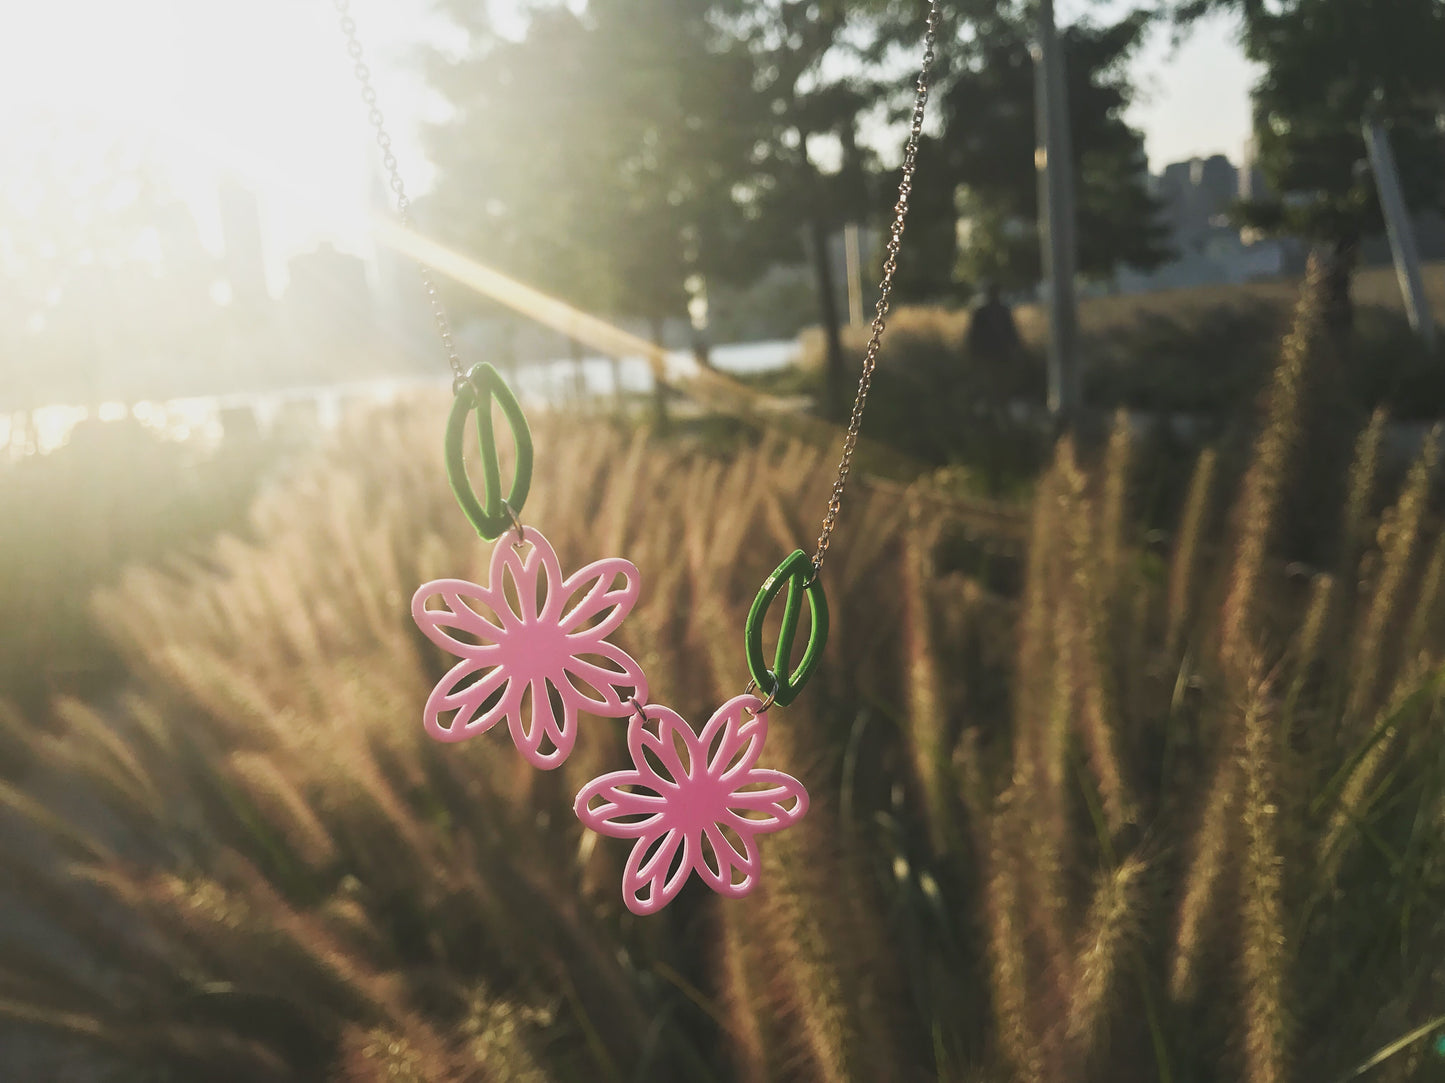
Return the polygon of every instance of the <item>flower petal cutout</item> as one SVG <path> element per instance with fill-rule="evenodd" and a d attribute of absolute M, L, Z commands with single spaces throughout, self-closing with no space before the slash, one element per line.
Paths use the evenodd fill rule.
<path fill-rule="evenodd" d="M 745 695 L 722 704 L 699 734 L 672 709 L 650 704 L 629 720 L 628 743 L 634 767 L 595 778 L 578 793 L 573 809 L 584 825 L 600 834 L 635 840 L 623 873 L 623 901 L 635 914 L 653 914 L 673 899 L 692 872 L 722 896 L 737 898 L 752 892 L 760 878 L 760 862 L 754 836 L 788 828 L 807 812 L 808 796 L 801 783 L 780 771 L 754 767 L 766 741 L 767 717 L 757 696 Z"/>
<path fill-rule="evenodd" d="M 505 719 L 515 745 L 527 760 L 543 770 L 558 767 L 574 748 L 579 716 L 623 717 L 633 712 L 631 700 L 646 701 L 649 686 L 639 664 L 608 639 L 637 602 L 640 578 L 635 567 L 621 558 L 605 558 L 564 579 L 555 550 L 538 530 L 524 526 L 520 538 L 508 534 L 493 548 L 487 587 L 452 578 L 425 584 L 413 596 L 412 615 L 429 640 L 461 659 L 434 688 L 424 710 L 425 731 L 439 741 L 459 741 L 487 731 Z M 439 598 L 440 608 L 427 605 Z"/>

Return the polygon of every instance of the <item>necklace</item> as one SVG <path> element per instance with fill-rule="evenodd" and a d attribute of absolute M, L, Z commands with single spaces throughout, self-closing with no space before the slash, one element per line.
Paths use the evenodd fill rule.
<path fill-rule="evenodd" d="M 757 766 L 765 745 L 770 709 L 792 704 L 815 671 L 826 644 L 830 619 L 820 576 L 840 513 L 890 305 L 922 131 L 940 12 L 938 0 L 930 0 L 924 47 L 876 309 L 836 475 L 812 557 L 797 548 L 764 581 L 744 623 L 743 647 L 750 680 L 743 693 L 721 705 L 699 731 L 667 706 L 650 703 L 647 677 L 638 663 L 609 640 L 639 600 L 641 575 L 632 562 L 608 556 L 565 576 L 551 543 L 519 517 L 530 489 L 534 449 L 521 404 L 495 368 L 484 362 L 464 370 L 431 270 L 421 265 L 421 276 L 453 380 L 454 399 L 445 432 L 446 472 L 458 504 L 481 538 L 493 544 L 487 586 L 451 578 L 425 583 L 413 595 L 412 615 L 425 637 L 458 659 L 433 689 L 423 709 L 423 726 L 430 737 L 446 743 L 470 739 L 505 723 L 517 751 L 538 769 L 556 769 L 573 750 L 580 715 L 627 720 L 627 745 L 633 767 L 594 778 L 577 795 L 573 810 L 584 825 L 599 834 L 634 841 L 622 875 L 624 903 L 639 916 L 654 913 L 671 901 L 693 873 L 720 895 L 738 898 L 755 889 L 761 872 L 755 836 L 785 829 L 806 814 L 809 796 L 800 781 L 786 774 Z M 410 226 L 410 204 L 347 0 L 332 0 L 402 223 Z M 498 410 L 508 427 L 515 454 L 511 483 L 504 497 L 494 418 Z M 764 623 L 778 597 L 785 599 L 771 667 L 764 652 Z M 480 444 L 480 486 L 469 476 L 464 457 L 469 418 Z M 803 602 L 809 607 L 808 638 L 796 666 L 792 662 Z"/>

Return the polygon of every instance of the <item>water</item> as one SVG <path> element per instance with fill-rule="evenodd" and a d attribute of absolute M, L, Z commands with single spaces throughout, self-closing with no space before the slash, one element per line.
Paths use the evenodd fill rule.
<path fill-rule="evenodd" d="M 0 412 L 0 455 L 7 447 L 12 457 L 36 452 L 45 453 L 64 445 L 77 424 L 93 418 L 108 422 L 130 417 L 172 439 L 217 443 L 222 435 L 221 415 L 234 409 L 250 410 L 262 432 L 270 429 L 287 408 L 298 404 L 314 407 L 317 423 L 326 430 L 335 426 L 347 404 L 363 402 L 385 404 L 410 391 L 450 388 L 450 376 L 431 377 L 410 376 L 246 393 L 130 403 L 106 402 L 94 405 L 51 404 L 30 413 L 32 431 L 24 446 L 12 446 L 11 435 L 22 431 L 11 416 Z M 505 373 L 524 406 L 538 409 L 573 401 L 579 393 L 578 366 L 570 359 L 528 363 Z M 590 356 L 581 362 L 580 390 L 585 397 L 604 398 L 617 394 L 619 380 L 623 394 L 649 394 L 653 388 L 652 368 L 641 358 L 610 359 Z M 797 345 L 792 339 L 714 347 L 711 362 L 721 372 L 740 375 L 774 371 L 786 367 L 796 357 Z M 685 381 L 699 370 L 691 351 L 671 351 L 665 361 L 669 380 Z"/>

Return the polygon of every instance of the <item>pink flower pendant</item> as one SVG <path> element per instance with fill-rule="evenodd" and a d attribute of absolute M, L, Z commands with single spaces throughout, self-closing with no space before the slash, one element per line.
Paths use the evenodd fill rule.
<path fill-rule="evenodd" d="M 699 734 L 673 710 L 652 704 L 633 714 L 628 727 L 628 744 L 635 770 L 610 773 L 588 783 L 577 796 L 573 809 L 586 827 L 606 836 L 636 839 L 622 876 L 624 901 L 633 914 L 652 915 L 673 900 L 692 872 L 720 894 L 734 899 L 750 893 L 757 884 L 761 868 L 754 836 L 788 828 L 807 812 L 809 797 L 800 782 L 786 774 L 756 767 L 767 734 L 767 716 L 758 697 L 745 694 L 722 704 Z"/>
<path fill-rule="evenodd" d="M 487 732 L 505 718 L 515 746 L 536 768 L 552 769 L 564 762 L 574 746 L 579 713 L 618 718 L 633 712 L 629 701 L 647 699 L 647 679 L 636 661 L 607 640 L 636 605 L 640 577 L 634 564 L 620 558 L 600 559 L 564 579 L 556 553 L 540 531 L 525 526 L 519 542 L 504 538 L 494 546 L 486 588 L 457 578 L 425 583 L 414 595 L 411 613 L 427 639 L 460 658 L 434 688 L 424 708 L 425 731 L 438 741 L 455 742 Z M 428 600 L 440 596 L 441 608 L 427 608 Z"/>

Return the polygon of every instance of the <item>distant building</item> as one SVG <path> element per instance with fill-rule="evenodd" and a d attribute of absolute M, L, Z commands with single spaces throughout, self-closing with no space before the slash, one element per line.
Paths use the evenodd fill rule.
<path fill-rule="evenodd" d="M 1189 162 L 1169 164 L 1153 183 L 1153 190 L 1161 205 L 1161 213 L 1168 230 L 1169 243 L 1177 251 L 1192 246 L 1200 227 L 1194 210 L 1195 198 Z"/>
<path fill-rule="evenodd" d="M 176 200 L 159 209 L 156 225 L 162 263 L 166 275 L 194 284 L 197 289 L 208 289 L 210 285 L 208 276 L 214 272 L 214 261 L 202 243 L 195 219 L 189 207 L 182 201 Z"/>
<path fill-rule="evenodd" d="M 322 242 L 311 252 L 295 256 L 288 262 L 289 282 L 286 295 L 288 305 L 317 314 L 353 322 L 360 318 L 370 319 L 371 313 L 371 297 L 364 263 L 359 257 L 341 252 L 330 242 Z"/>
<path fill-rule="evenodd" d="M 353 364 L 360 361 L 363 348 L 376 347 L 377 320 L 364 262 L 358 257 L 338 251 L 332 243 L 322 242 L 311 252 L 293 257 L 288 263 L 289 280 L 284 301 L 297 342 L 316 364 L 329 371 L 336 361 L 344 359 Z"/>
<path fill-rule="evenodd" d="M 225 252 L 223 263 L 226 279 L 230 285 L 232 303 L 243 308 L 258 307 L 269 301 L 259 209 L 254 193 L 237 180 L 228 177 L 218 186 L 218 200 Z"/>
<path fill-rule="evenodd" d="M 1182 256 L 1202 249 L 1219 228 L 1228 228 L 1227 214 L 1239 191 L 1239 172 L 1222 154 L 1203 159 L 1194 159 L 1169 165 L 1155 182 L 1154 189 L 1163 206 L 1163 213 L 1174 249 Z"/>
<path fill-rule="evenodd" d="M 374 256 L 377 308 L 377 319 L 385 333 L 401 348 L 412 354 L 429 357 L 435 349 L 436 336 L 429 300 L 424 290 L 416 261 L 383 244 L 377 244 Z M 375 174 L 369 193 L 370 208 L 378 217 L 389 220 L 395 216 L 394 197 L 380 175 Z"/>
<path fill-rule="evenodd" d="M 1286 243 L 1271 240 L 1246 245 L 1237 231 L 1222 230 L 1198 247 L 1151 271 L 1143 272 L 1124 267 L 1117 273 L 1115 283 L 1119 293 L 1133 293 L 1232 284 L 1279 276 L 1291 269 Z"/>
<path fill-rule="evenodd" d="M 1258 143 L 1256 138 L 1252 136 L 1245 142 L 1244 161 L 1239 173 L 1239 198 L 1245 201 L 1261 201 L 1270 198 L 1271 192 L 1261 170 L 1258 165 Z"/>
<path fill-rule="evenodd" d="M 1199 211 L 1211 226 L 1217 224 L 1220 218 L 1227 215 L 1231 206 L 1238 198 L 1240 186 L 1239 171 L 1224 155 L 1214 155 L 1204 159 L 1196 159 L 1191 162 L 1191 178 L 1195 191 Z"/>
<path fill-rule="evenodd" d="M 192 320 L 204 320 L 205 314 L 215 303 L 211 288 L 225 275 L 218 261 L 203 245 L 195 219 L 189 207 L 182 201 L 176 200 L 158 208 L 155 222 L 161 258 L 160 270 L 165 280 L 165 291 L 171 303 L 183 308 Z"/>
<path fill-rule="evenodd" d="M 1252 241 L 1244 237 L 1229 215 L 1233 205 L 1249 191 L 1262 191 L 1262 180 L 1254 169 L 1238 169 L 1222 154 L 1170 164 L 1152 182 L 1152 189 L 1161 202 L 1161 214 L 1168 231 L 1167 241 L 1175 254 L 1171 261 L 1151 271 L 1141 272 L 1126 268 L 1117 273 L 1115 285 L 1123 293 L 1237 283 L 1278 275 L 1290 269 L 1291 247 L 1285 242 L 1269 240 Z"/>

